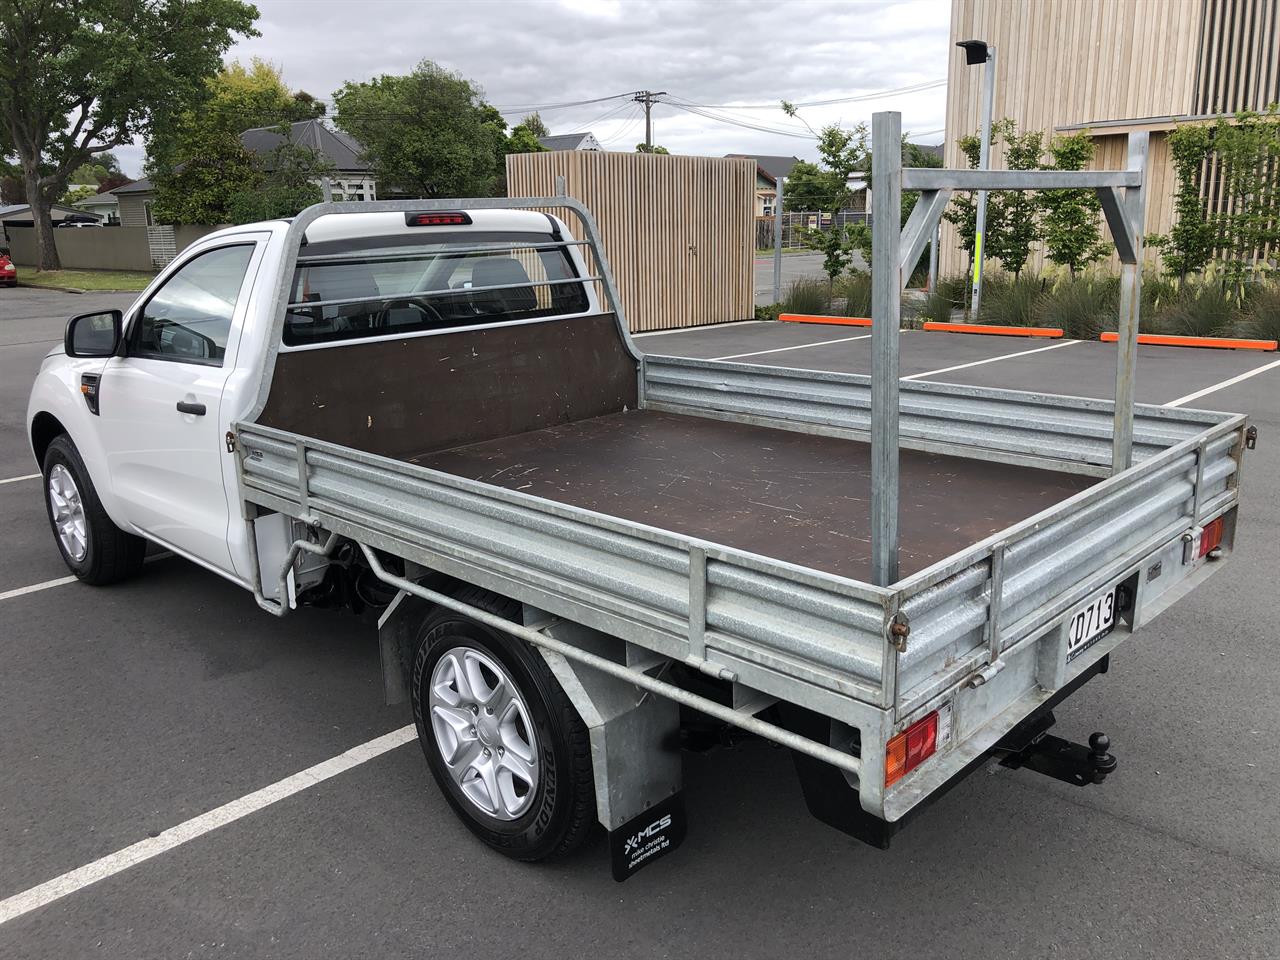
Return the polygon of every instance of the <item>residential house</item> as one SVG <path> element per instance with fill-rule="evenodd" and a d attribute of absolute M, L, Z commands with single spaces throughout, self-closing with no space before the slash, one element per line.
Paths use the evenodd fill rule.
<path fill-rule="evenodd" d="M 773 217 L 777 193 L 777 179 L 789 176 L 791 170 L 801 159 L 795 157 L 737 154 L 726 154 L 726 158 L 755 160 L 757 164 L 756 205 L 756 217 Z"/>
<path fill-rule="evenodd" d="M 1119 169 L 1126 167 L 1128 133 L 1149 132 L 1145 234 L 1166 234 L 1175 222 L 1174 197 L 1177 183 L 1168 136 L 1179 124 L 1209 124 L 1243 110 L 1262 110 L 1280 99 L 1280 5 L 1271 0 L 1192 0 L 1158 4 L 1091 0 L 952 0 L 950 41 L 980 39 L 997 50 L 993 117 L 1012 119 L 1022 131 L 1044 131 L 1046 138 L 1086 131 L 1094 143 L 1094 168 Z M 967 66 L 964 51 L 951 46 L 948 72 L 945 165 L 965 167 L 958 140 L 980 129 L 984 66 Z M 943 274 L 960 272 L 968 267 L 953 225 L 943 222 L 940 249 Z M 1210 215 L 1225 212 L 1230 201 L 1211 162 L 1200 182 L 1201 195 Z M 991 165 L 1003 167 L 1003 149 L 995 145 Z M 1159 253 L 1148 245 L 1149 258 Z"/>
<path fill-rule="evenodd" d="M 0 206 L 0 233 L 5 226 L 25 227 L 33 226 L 34 220 L 29 203 L 18 203 L 4 206 Z M 87 218 L 86 212 L 74 206 L 55 203 L 51 210 L 51 219 L 55 225 L 69 219 L 76 219 L 83 220 Z"/>
<path fill-rule="evenodd" d="M 590 131 L 586 132 L 547 136 L 538 138 L 538 142 L 548 151 L 603 151 L 602 146 Z"/>
<path fill-rule="evenodd" d="M 152 208 L 156 195 L 155 187 L 148 178 L 142 178 L 109 191 L 117 200 L 118 210 L 117 214 L 120 225 L 128 227 L 145 227 L 155 225 Z"/>
<path fill-rule="evenodd" d="M 86 213 L 96 216 L 105 224 L 119 224 L 119 201 L 112 191 L 105 191 L 84 198 L 74 202 L 73 206 Z"/>
<path fill-rule="evenodd" d="M 362 159 L 363 146 L 342 131 L 332 128 L 319 119 L 290 123 L 288 138 L 296 145 L 307 147 L 328 160 L 335 169 L 328 178 L 331 200 L 368 201 L 377 200 L 377 186 L 369 164 Z M 286 142 L 286 136 L 279 125 L 246 130 L 241 135 L 241 141 L 246 149 L 262 158 L 269 169 L 271 155 L 274 150 Z"/>

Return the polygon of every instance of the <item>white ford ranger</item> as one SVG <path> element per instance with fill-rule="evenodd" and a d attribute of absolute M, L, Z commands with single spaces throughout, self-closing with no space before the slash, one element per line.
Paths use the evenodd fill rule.
<path fill-rule="evenodd" d="M 882 848 L 909 817 L 979 764 L 992 759 L 1082 785 L 1102 782 L 1116 765 L 1102 734 L 1081 745 L 1049 735 L 1054 705 L 1105 668 L 1116 645 L 1221 566 L 1234 541 L 1240 462 L 1251 433 L 1241 415 L 1137 406 L 1131 468 L 1112 471 L 1109 402 L 902 381 L 898 579 L 870 583 L 869 377 L 640 354 L 632 343 L 590 215 L 573 200 L 547 199 L 321 204 L 291 220 L 224 229 L 183 250 L 129 310 L 85 314 L 69 321 L 64 346 L 43 360 L 26 415 L 58 549 L 78 578 L 101 586 L 139 573 L 148 540 L 243 586 L 275 616 L 307 603 L 376 614 L 387 700 L 411 702 L 425 756 L 446 799 L 480 839 L 510 856 L 534 861 L 572 849 L 597 820 L 609 831 L 617 879 L 675 849 L 684 834 L 680 747 L 706 748 L 741 730 L 791 749 L 811 812 L 837 828 Z M 553 208 L 576 216 L 584 239 L 575 239 Z"/>

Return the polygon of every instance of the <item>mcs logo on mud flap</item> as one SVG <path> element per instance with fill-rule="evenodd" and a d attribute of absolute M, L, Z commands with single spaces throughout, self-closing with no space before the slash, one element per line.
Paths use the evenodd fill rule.
<path fill-rule="evenodd" d="M 668 813 L 639 831 L 634 835 L 627 839 L 624 845 L 624 853 L 629 854 L 636 850 L 646 840 L 668 828 L 672 823 L 671 817 Z"/>

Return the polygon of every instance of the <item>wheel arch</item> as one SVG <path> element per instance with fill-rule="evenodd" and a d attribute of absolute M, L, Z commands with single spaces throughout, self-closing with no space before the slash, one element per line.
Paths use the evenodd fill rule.
<path fill-rule="evenodd" d="M 44 458 L 49 446 L 56 437 L 69 432 L 59 419 L 53 414 L 46 411 L 40 411 L 35 414 L 30 425 L 30 443 L 38 464 L 43 468 Z"/>

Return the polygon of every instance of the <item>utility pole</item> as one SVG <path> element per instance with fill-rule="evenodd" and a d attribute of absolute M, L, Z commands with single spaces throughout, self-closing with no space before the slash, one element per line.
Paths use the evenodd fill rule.
<path fill-rule="evenodd" d="M 665 90 L 656 92 L 645 90 L 636 92 L 633 97 L 633 101 L 644 104 L 645 114 L 645 146 L 651 150 L 653 146 L 651 113 L 653 104 L 658 102 L 657 97 L 667 94 Z"/>

